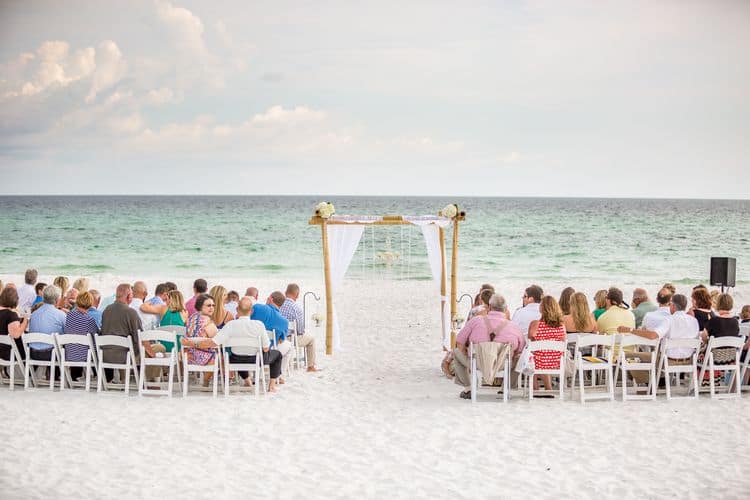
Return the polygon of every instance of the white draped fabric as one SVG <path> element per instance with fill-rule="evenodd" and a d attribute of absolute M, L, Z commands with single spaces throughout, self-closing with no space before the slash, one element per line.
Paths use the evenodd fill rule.
<path fill-rule="evenodd" d="M 411 223 L 419 226 L 424 236 L 432 278 L 439 294 L 442 292 L 442 277 L 446 272 L 446 268 L 441 255 L 441 243 L 439 235 L 439 228 L 448 226 L 451 223 L 449 219 L 432 217 L 428 218 L 415 218 L 408 218 Z M 448 304 L 448 297 L 444 295 L 440 295 L 441 303 L 441 313 L 442 341 L 445 348 L 450 349 L 450 308 Z"/>
<path fill-rule="evenodd" d="M 338 224 L 334 225 L 327 225 L 327 233 L 328 237 L 332 295 L 335 295 L 341 284 L 348 268 L 355 253 L 364 230 L 364 226 L 361 225 Z M 339 326 L 335 308 L 335 302 L 334 300 L 333 315 L 333 346 L 335 350 L 339 350 L 341 345 Z"/>

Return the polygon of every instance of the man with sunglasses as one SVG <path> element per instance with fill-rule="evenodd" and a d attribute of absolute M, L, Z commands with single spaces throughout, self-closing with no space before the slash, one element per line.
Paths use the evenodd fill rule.
<path fill-rule="evenodd" d="M 541 314 L 539 309 L 543 294 L 542 288 L 537 285 L 530 285 L 525 291 L 523 298 L 523 307 L 517 310 L 512 317 L 512 321 L 517 325 L 523 336 L 528 336 L 529 325 L 532 321 L 541 319 Z"/>

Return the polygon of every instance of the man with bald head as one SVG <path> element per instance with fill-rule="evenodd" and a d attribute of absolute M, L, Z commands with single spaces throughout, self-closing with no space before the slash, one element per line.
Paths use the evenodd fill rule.
<path fill-rule="evenodd" d="M 254 304 L 258 302 L 259 290 L 255 287 L 248 287 L 245 292 L 245 296 L 250 297 L 253 299 Z"/>
<path fill-rule="evenodd" d="M 646 314 L 657 310 L 657 306 L 650 301 L 646 289 L 641 288 L 634 289 L 631 303 L 631 307 L 634 315 L 636 328 L 640 328 Z"/>
<path fill-rule="evenodd" d="M 139 332 L 143 327 L 137 311 L 129 306 L 133 300 L 133 290 L 128 283 L 118 285 L 115 295 L 115 301 L 104 310 L 102 317 L 101 335 L 116 335 L 124 337 L 132 336 L 136 358 L 139 358 Z M 102 348 L 104 362 L 111 363 L 125 363 L 127 352 L 124 348 L 114 347 Z M 153 345 L 148 342 L 143 342 L 144 349 L 148 357 L 153 357 L 157 351 L 164 352 L 164 348 L 161 344 Z M 161 367 L 148 367 L 146 376 L 150 378 L 159 375 Z M 105 369 L 105 374 L 108 382 L 112 381 L 114 374 L 113 369 Z"/>

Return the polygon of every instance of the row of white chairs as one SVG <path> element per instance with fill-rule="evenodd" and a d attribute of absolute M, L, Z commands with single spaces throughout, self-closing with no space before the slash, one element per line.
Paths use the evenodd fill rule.
<path fill-rule="evenodd" d="M 9 383 L 10 390 L 14 390 L 16 369 L 23 373 L 25 389 L 39 386 L 35 373 L 37 366 L 50 369 L 49 386 L 52 391 L 55 387 L 55 369 L 59 370 L 62 376 L 59 384 L 60 390 L 64 390 L 66 383 L 69 388 L 82 385 L 71 378 L 70 367 L 80 367 L 85 369 L 85 390 L 90 391 L 93 368 L 97 370 L 97 393 L 119 385 L 106 382 L 105 369 L 123 370 L 124 383 L 118 384 L 129 394 L 131 373 L 141 395 L 151 394 L 172 396 L 175 375 L 182 383 L 183 397 L 188 394 L 190 373 L 211 373 L 213 377 L 213 396 L 217 395 L 219 378 L 222 374 L 224 394 L 229 394 L 231 372 L 241 370 L 252 371 L 256 397 L 261 389 L 266 390 L 266 367 L 263 360 L 260 335 L 256 338 L 231 338 L 215 349 L 217 358 L 215 362 L 204 366 L 189 363 L 186 352 L 182 351 L 182 364 L 178 360 L 180 350 L 177 336 L 185 334 L 185 327 L 167 326 L 160 329 L 139 332 L 140 341 L 153 342 L 172 342 L 173 348 L 157 357 L 147 357 L 143 344 L 139 343 L 140 363 L 140 377 L 132 336 L 96 335 L 95 340 L 91 335 L 26 333 L 21 337 L 25 353 L 25 360 L 20 354 L 13 339 L 8 336 L 0 336 L 0 344 L 8 345 L 10 352 L 9 360 L 0 360 L 0 368 L 6 367 L 9 375 L 7 382 L 1 368 L 0 381 Z M 154 366 L 167 371 L 167 387 L 152 388 L 145 378 L 146 368 Z M 65 349 L 73 344 L 88 348 L 86 361 L 66 361 Z M 230 363 L 230 349 L 240 347 L 257 359 L 255 363 Z M 121 363 L 104 362 L 103 352 L 104 348 L 120 348 L 125 350 L 125 361 Z M 49 345 L 50 361 L 31 359 L 32 343 Z M 274 332 L 268 332 L 269 337 L 275 336 Z"/>
<path fill-rule="evenodd" d="M 539 375 L 558 376 L 558 397 L 562 402 L 568 377 L 570 377 L 570 398 L 573 399 L 577 381 L 580 403 L 595 399 L 615 399 L 616 380 L 621 379 L 622 400 L 656 400 L 658 383 L 664 373 L 666 399 L 673 399 L 672 382 L 673 375 L 679 388 L 681 374 L 690 378 L 686 396 L 697 398 L 702 389 L 698 383 L 708 374 L 710 398 L 731 397 L 740 397 L 742 388 L 750 388 L 742 385 L 750 369 L 750 354 L 742 364 L 740 360 L 745 337 L 709 337 L 703 361 L 699 365 L 698 356 L 701 346 L 701 339 L 650 339 L 628 334 L 604 335 L 570 333 L 565 341 L 530 341 L 528 352 L 549 351 L 560 353 L 560 366 L 553 369 L 533 369 L 533 372 L 519 375 L 519 383 L 532 401 L 534 395 L 533 377 Z M 470 345 L 470 365 L 471 399 L 475 403 L 480 385 L 481 374 L 477 366 L 475 349 Z M 629 372 L 637 371 L 648 375 L 648 386 L 645 394 L 632 393 L 628 386 Z M 503 381 L 503 401 L 507 402 L 510 396 L 510 371 L 512 367 L 511 354 L 509 350 L 503 369 L 495 376 Z M 720 365 L 715 363 L 714 354 L 715 349 L 735 349 L 734 363 Z M 693 350 L 688 363 L 671 363 L 666 353 L 673 349 Z M 712 374 L 718 371 L 731 374 L 726 392 L 718 392 Z M 649 362 L 635 358 L 630 353 L 638 349 L 651 353 Z M 604 391 L 592 392 L 592 388 L 601 388 L 596 383 L 599 374 L 605 378 Z M 573 358 L 568 360 L 569 348 L 573 346 Z M 592 382 L 589 386 L 584 383 L 587 378 Z M 585 355 L 590 349 L 592 356 Z M 568 363 L 573 364 L 568 370 Z"/>

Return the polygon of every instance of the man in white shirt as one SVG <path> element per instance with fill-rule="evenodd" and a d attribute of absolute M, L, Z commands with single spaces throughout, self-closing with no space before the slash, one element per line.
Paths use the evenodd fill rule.
<path fill-rule="evenodd" d="M 657 293 L 657 302 L 658 306 L 657 310 L 645 314 L 641 327 L 637 328 L 633 328 L 626 326 L 622 326 L 618 327 L 618 333 L 629 333 L 643 337 L 651 340 L 663 338 L 668 333 L 669 329 L 671 313 L 670 304 L 672 296 L 671 290 L 663 288 Z M 640 362 L 647 363 L 651 361 L 653 353 L 649 352 L 626 352 L 626 359 L 637 358 L 635 362 Z M 646 384 L 649 380 L 649 375 L 648 371 L 638 370 L 628 370 L 638 384 Z M 657 347 L 653 352 L 659 352 Z"/>
<path fill-rule="evenodd" d="M 263 354 L 263 362 L 269 366 L 270 370 L 269 392 L 276 392 L 277 382 L 281 374 L 282 356 L 278 350 L 270 350 L 270 342 L 264 324 L 260 321 L 250 319 L 253 309 L 252 299 L 244 296 L 239 302 L 237 308 L 237 319 L 228 322 L 211 340 L 216 345 L 220 345 L 232 338 L 248 338 L 255 339 L 260 337 Z M 230 355 L 230 363 L 244 363 L 251 364 L 256 362 L 256 350 L 252 348 L 234 347 Z M 247 386 L 253 385 L 248 372 L 239 370 L 239 375 L 244 381 Z"/>
<path fill-rule="evenodd" d="M 136 281 L 133 285 L 132 289 L 133 291 L 133 297 L 129 306 L 137 311 L 138 315 L 141 320 L 143 331 L 146 331 L 156 329 L 158 324 L 159 318 L 156 314 L 145 313 L 141 308 L 147 296 L 148 292 L 145 282 L 141 281 Z"/>
<path fill-rule="evenodd" d="M 528 335 L 529 326 L 532 321 L 541 319 L 541 314 L 539 308 L 543 293 L 542 288 L 536 285 L 530 285 L 525 291 L 523 298 L 523 307 L 517 310 L 513 315 L 512 320 L 518 327 L 524 337 Z"/>
<path fill-rule="evenodd" d="M 684 338 L 693 339 L 698 338 L 700 333 L 698 323 L 695 317 L 688 315 L 686 311 L 688 300 L 685 295 L 677 294 L 672 297 L 671 305 L 672 315 L 670 319 L 670 326 L 666 338 Z M 695 350 L 688 348 L 673 348 L 666 351 L 671 364 L 678 364 L 683 363 L 688 364 L 692 362 L 691 358 Z"/>
<path fill-rule="evenodd" d="M 38 277 L 38 273 L 36 269 L 27 269 L 25 273 L 25 284 L 18 289 L 18 305 L 19 311 L 25 311 L 29 310 L 37 295 L 35 290 L 35 286 Z"/>

